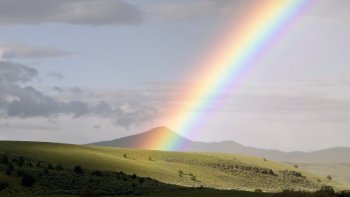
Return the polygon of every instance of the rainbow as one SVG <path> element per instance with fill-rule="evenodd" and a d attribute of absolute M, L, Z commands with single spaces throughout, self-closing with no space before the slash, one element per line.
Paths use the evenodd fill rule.
<path fill-rule="evenodd" d="M 168 121 L 165 125 L 169 126 L 181 135 L 187 136 L 193 132 L 199 132 L 201 126 L 210 115 L 210 110 L 217 108 L 224 99 L 222 93 L 228 90 L 232 91 L 247 74 L 258 65 L 261 60 L 275 43 L 282 37 L 305 12 L 309 8 L 313 1 L 305 0 L 257 0 L 247 8 L 245 15 L 240 18 L 228 29 L 215 46 L 210 54 L 206 56 L 203 60 L 199 71 L 193 76 L 203 83 L 201 84 L 196 83 L 188 86 L 181 99 L 189 103 L 175 110 L 173 110 L 167 114 Z M 185 145 L 180 139 L 166 133 L 160 136 L 155 136 L 142 143 L 143 148 L 163 150 L 179 150 Z"/>

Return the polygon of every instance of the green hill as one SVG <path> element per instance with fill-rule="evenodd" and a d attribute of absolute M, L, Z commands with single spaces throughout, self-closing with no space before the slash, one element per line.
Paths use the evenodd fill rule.
<path fill-rule="evenodd" d="M 60 164 L 66 169 L 73 169 L 74 166 L 79 165 L 88 170 L 96 170 L 114 172 L 123 172 L 130 175 L 135 174 L 142 177 L 149 177 L 157 180 L 161 182 L 183 186 L 197 187 L 201 186 L 220 189 L 232 189 L 252 191 L 259 189 L 272 192 L 280 191 L 284 189 L 307 190 L 314 190 L 319 189 L 322 185 L 326 184 L 342 190 L 343 186 L 333 181 L 329 181 L 324 178 L 315 176 L 288 165 L 259 158 L 241 155 L 224 154 L 204 153 L 189 153 L 158 151 L 134 149 L 90 146 L 52 143 L 28 142 L 14 142 L 4 141 L 0 143 L 0 154 L 6 154 L 20 156 L 31 159 L 35 163 L 42 163 L 47 166 L 49 163 Z M 2 173 L 0 176 L 6 177 Z"/>

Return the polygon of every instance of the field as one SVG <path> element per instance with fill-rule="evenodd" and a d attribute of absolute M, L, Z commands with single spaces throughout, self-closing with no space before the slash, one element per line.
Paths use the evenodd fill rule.
<path fill-rule="evenodd" d="M 332 176 L 334 180 L 350 185 L 350 163 L 301 163 L 297 165 L 299 165 L 301 169 L 323 176 L 331 175 Z"/>
<path fill-rule="evenodd" d="M 232 191 L 222 191 L 206 189 L 211 188 L 229 190 L 234 190 L 276 192 L 288 189 L 314 191 L 318 189 L 323 185 L 330 185 L 337 189 L 344 189 L 344 186 L 334 181 L 330 181 L 323 177 L 318 177 L 288 165 L 264 159 L 240 155 L 205 153 L 189 153 L 143 150 L 135 149 L 101 147 L 91 146 L 49 143 L 26 142 L 12 142 L 2 141 L 0 145 L 0 154 L 7 155 L 18 162 L 20 155 L 32 164 L 30 168 L 25 164 L 22 170 L 31 172 L 37 177 L 46 177 L 47 181 L 40 184 L 44 185 L 52 179 L 59 181 L 51 185 L 64 184 L 61 180 L 70 180 L 77 184 L 96 186 L 95 181 L 109 189 L 109 184 L 115 184 L 124 189 L 136 186 L 140 190 L 130 189 L 135 192 L 148 190 L 144 188 L 159 188 L 158 196 L 162 195 L 162 188 L 173 193 L 181 190 L 181 196 L 186 196 L 186 191 L 190 197 L 194 193 L 190 187 L 204 188 L 204 191 L 196 190 L 202 196 L 211 192 L 222 192 L 221 196 L 232 195 Z M 21 190 L 19 179 L 5 173 L 7 166 L 3 164 L 0 175 L 0 180 L 6 180 L 14 192 Z M 72 173 L 73 168 L 78 165 L 82 167 L 88 176 L 81 177 Z M 95 170 L 103 174 L 103 178 L 93 175 Z M 51 186 L 47 193 L 55 191 L 55 187 Z M 54 170 L 59 165 L 63 166 L 61 171 Z M 144 178 L 144 184 L 138 185 Z M 253 195 L 264 195 L 258 192 Z M 31 188 L 26 190 L 31 193 Z"/>

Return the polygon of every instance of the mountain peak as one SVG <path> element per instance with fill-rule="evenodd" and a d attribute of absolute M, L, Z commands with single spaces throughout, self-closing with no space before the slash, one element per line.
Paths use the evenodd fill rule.
<path fill-rule="evenodd" d="M 163 126 L 158 126 L 160 127 L 156 127 L 142 133 L 139 134 L 148 133 L 163 133 L 172 134 L 176 134 L 175 132 L 167 127 Z"/>

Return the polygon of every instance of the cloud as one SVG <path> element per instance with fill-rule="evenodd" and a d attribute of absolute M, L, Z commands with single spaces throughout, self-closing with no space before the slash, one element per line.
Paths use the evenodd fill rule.
<path fill-rule="evenodd" d="M 53 22 L 80 25 L 121 25 L 125 24 L 132 25 L 139 24 L 142 20 L 142 11 L 133 5 L 121 0 L 62 0 L 58 1 L 36 0 L 28 0 L 24 1 L 12 0 L 0 0 L 0 25 L 21 24 L 37 24 Z"/>
<path fill-rule="evenodd" d="M 243 1 L 235 0 L 221 0 L 219 1 L 203 0 L 200 1 L 175 2 L 167 3 L 168 2 L 158 4 L 151 7 L 148 10 L 149 15 L 154 18 L 159 19 L 174 21 L 181 20 L 187 20 L 199 17 L 208 16 L 226 16 L 232 14 L 240 14 L 245 11 L 246 8 L 257 0 L 247 0 Z"/>
<path fill-rule="evenodd" d="M 350 93 L 344 92 L 344 89 L 349 89 L 350 85 L 349 80 L 341 78 L 336 79 L 314 80 L 294 82 L 293 83 L 273 84 L 246 85 L 234 90 L 228 90 L 220 95 L 217 100 L 210 102 L 206 105 L 202 105 L 197 108 L 189 108 L 190 111 L 201 113 L 223 113 L 234 114 L 238 117 L 243 118 L 245 117 L 259 119 L 263 121 L 276 121 L 315 122 L 319 121 L 337 123 L 341 122 L 346 123 L 350 114 Z M 168 109 L 172 108 L 177 109 L 186 106 L 195 106 L 196 100 L 185 100 L 184 95 L 188 87 L 198 87 L 199 90 L 202 83 L 178 82 L 164 82 L 145 82 L 145 89 L 152 93 L 152 98 L 161 106 L 167 106 Z"/>
<path fill-rule="evenodd" d="M 25 58 L 40 58 L 59 57 L 66 56 L 72 54 L 53 47 L 47 47 L 49 46 L 44 47 L 28 46 L 29 45 L 0 44 L 0 59 L 4 59 Z"/>
<path fill-rule="evenodd" d="M 38 77 L 38 71 L 34 69 L 21 64 L 7 61 L 0 61 L 0 117 L 6 117 L 29 118 L 34 117 L 55 118 L 61 115 L 71 115 L 76 118 L 86 116 L 95 116 L 110 119 L 115 125 L 130 129 L 130 126 L 139 124 L 153 120 L 158 114 L 157 108 L 135 92 L 127 92 L 118 97 L 113 97 L 114 103 L 113 105 L 101 100 L 100 98 L 91 98 L 91 95 L 87 93 L 82 89 L 78 88 L 67 88 L 53 87 L 49 90 L 60 93 L 56 97 L 48 94 L 31 86 L 25 86 L 26 83 Z M 133 100 L 126 99 L 133 98 Z"/>

